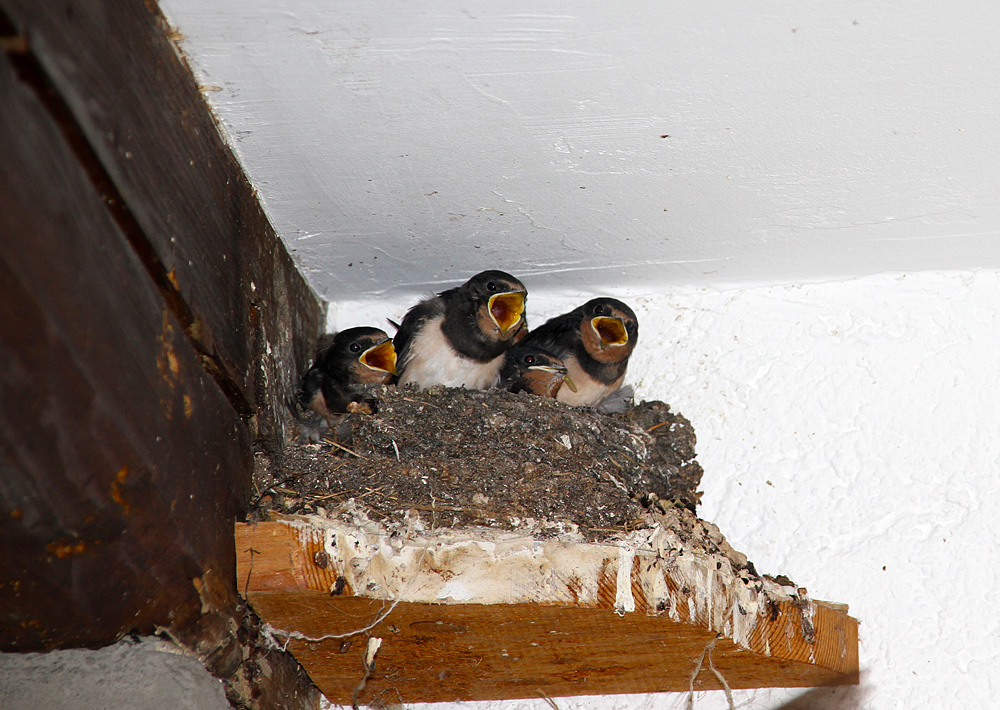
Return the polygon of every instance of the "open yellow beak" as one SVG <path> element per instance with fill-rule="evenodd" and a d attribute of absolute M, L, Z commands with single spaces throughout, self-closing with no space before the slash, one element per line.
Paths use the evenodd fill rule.
<path fill-rule="evenodd" d="M 592 319 L 592 326 L 598 334 L 604 345 L 625 345 L 628 341 L 628 335 L 623 319 L 616 317 L 597 317 Z"/>
<path fill-rule="evenodd" d="M 489 301 L 489 307 L 490 317 L 505 335 L 510 329 L 521 320 L 524 309 L 525 294 L 521 292 L 494 294 Z"/>
<path fill-rule="evenodd" d="M 387 340 L 365 351 L 359 358 L 360 362 L 371 369 L 381 370 L 394 375 L 397 374 L 396 367 L 396 353 L 393 344 L 391 340 Z"/>

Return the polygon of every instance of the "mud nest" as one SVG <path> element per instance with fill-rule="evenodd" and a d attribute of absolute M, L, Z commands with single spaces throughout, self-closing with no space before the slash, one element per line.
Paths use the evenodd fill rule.
<path fill-rule="evenodd" d="M 256 497 L 249 518 L 265 519 L 270 511 L 309 514 L 321 509 L 335 510 L 352 498 L 375 520 L 399 521 L 414 510 L 431 526 L 448 527 L 479 525 L 516 529 L 530 521 L 534 526 L 572 522 L 589 537 L 597 538 L 641 526 L 643 513 L 651 508 L 681 507 L 695 512 L 702 469 L 695 459 L 695 435 L 689 421 L 660 401 L 642 402 L 619 414 L 605 414 L 526 394 L 435 387 L 423 392 L 375 385 L 366 392 L 374 399 L 375 414 L 345 414 L 313 444 L 299 437 L 281 452 L 257 455 L 254 477 Z"/>

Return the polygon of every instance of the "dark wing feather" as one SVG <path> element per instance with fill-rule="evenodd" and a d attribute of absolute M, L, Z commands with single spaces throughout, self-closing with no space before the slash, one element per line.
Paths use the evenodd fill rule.
<path fill-rule="evenodd" d="M 363 399 L 360 394 L 353 392 L 348 384 L 329 378 L 324 379 L 322 386 L 322 390 L 325 402 L 330 412 L 335 413 L 343 413 L 348 411 L 348 404 L 351 402 L 361 401 Z"/>
<path fill-rule="evenodd" d="M 503 365 L 499 377 L 498 387 L 505 389 L 509 389 L 520 376 L 523 372 L 521 360 L 524 351 L 516 347 L 507 351 Z"/>
<path fill-rule="evenodd" d="M 401 375 L 411 357 L 410 347 L 417 333 L 433 318 L 443 315 L 445 311 L 445 301 L 438 295 L 424 300 L 412 307 L 404 316 L 393 339 L 393 344 L 397 357 L 397 369 Z"/>
<path fill-rule="evenodd" d="M 303 386 L 299 394 L 299 402 L 305 409 L 309 406 L 316 394 L 321 389 L 323 380 L 323 374 L 319 367 L 314 365 L 307 371 L 303 381 Z"/>
<path fill-rule="evenodd" d="M 563 359 L 573 351 L 575 345 L 580 339 L 580 320 L 581 316 L 576 310 L 568 313 L 552 318 L 536 329 L 529 331 L 526 337 L 518 343 L 519 347 L 533 346 L 550 353 L 558 358 Z"/>

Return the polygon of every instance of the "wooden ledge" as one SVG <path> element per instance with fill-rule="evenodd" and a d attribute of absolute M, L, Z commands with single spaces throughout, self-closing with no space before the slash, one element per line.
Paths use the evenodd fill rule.
<path fill-rule="evenodd" d="M 332 703 L 396 703 L 526 698 L 688 690 L 692 674 L 702 661 L 694 689 L 720 689 L 704 652 L 711 647 L 711 663 L 732 688 L 797 687 L 857 683 L 858 666 L 857 621 L 847 615 L 845 606 L 814 601 L 792 589 L 752 574 L 713 526 L 690 516 L 686 527 L 663 515 L 651 528 L 635 531 L 612 542 L 586 543 L 570 533 L 553 538 L 491 529 L 425 531 L 416 526 L 390 532 L 357 513 L 333 519 L 317 516 L 283 518 L 270 522 L 236 525 L 238 582 L 252 604 Z M 373 668 L 365 681 L 364 654 L 371 636 L 383 639 Z"/>

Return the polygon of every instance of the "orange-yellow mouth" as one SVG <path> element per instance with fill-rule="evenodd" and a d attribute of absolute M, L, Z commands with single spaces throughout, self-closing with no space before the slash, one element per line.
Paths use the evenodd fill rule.
<path fill-rule="evenodd" d="M 625 345 L 628 341 L 628 335 L 623 319 L 616 317 L 597 317 L 592 319 L 592 325 L 595 330 L 601 339 L 604 345 Z"/>
<path fill-rule="evenodd" d="M 396 353 L 393 344 L 391 340 L 387 340 L 365 351 L 359 358 L 360 362 L 366 366 L 372 369 L 384 371 L 394 375 L 397 374 L 396 367 Z"/>
<path fill-rule="evenodd" d="M 516 324 L 520 321 L 524 311 L 525 294 L 521 292 L 494 294 L 489 301 L 489 310 L 491 318 L 504 335 Z"/>

